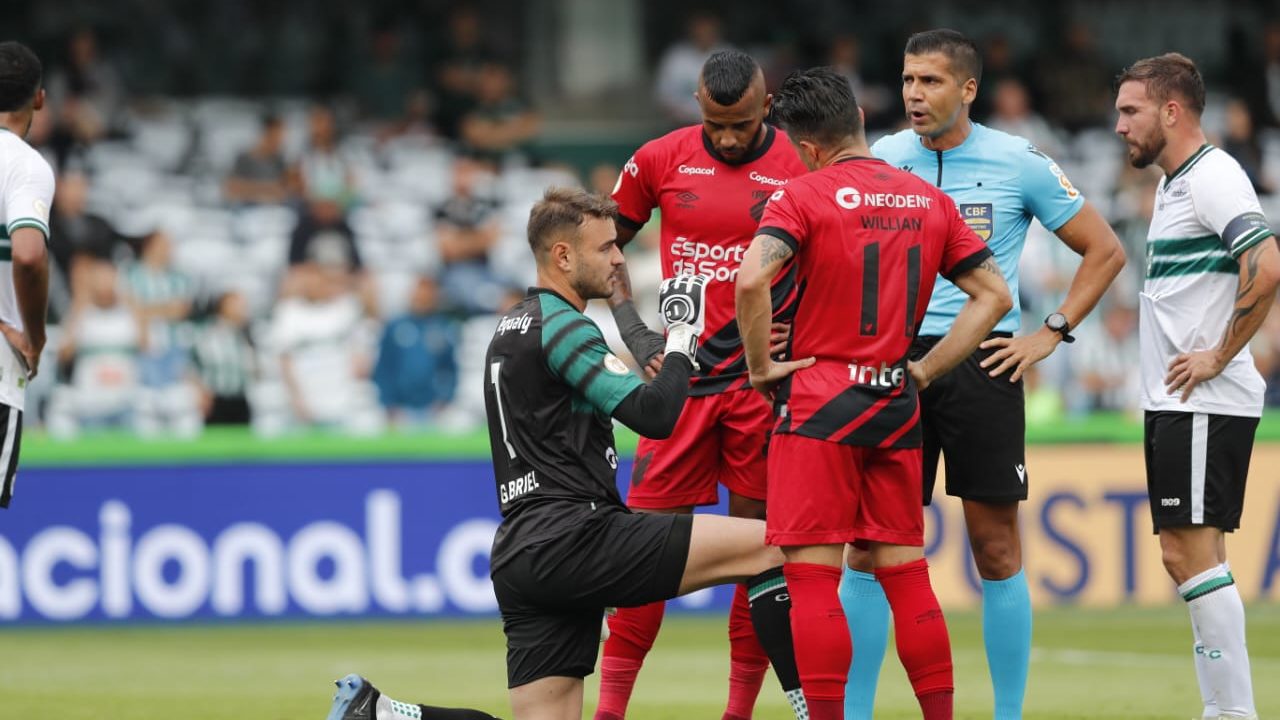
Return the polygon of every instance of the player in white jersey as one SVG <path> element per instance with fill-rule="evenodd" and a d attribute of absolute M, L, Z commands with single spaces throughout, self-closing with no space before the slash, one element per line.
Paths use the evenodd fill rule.
<path fill-rule="evenodd" d="M 0 349 L 0 473 L 0 507 L 7 507 L 12 497 L 19 454 L 26 383 L 37 373 L 39 357 L 46 341 L 45 327 L 48 292 L 47 242 L 49 213 L 54 193 L 54 175 L 47 161 L 24 141 L 34 115 L 44 104 L 41 62 L 31 50 L 18 42 L 0 42 L 0 331 L 10 347 Z"/>
<path fill-rule="evenodd" d="M 1262 411 L 1265 383 L 1255 367 L 1247 345 L 1271 307 L 1280 278 L 1280 252 L 1246 174 L 1231 156 L 1207 143 L 1199 122 L 1205 99 L 1204 83 L 1194 63 L 1180 54 L 1170 53 L 1136 62 L 1119 76 L 1117 133 L 1127 142 L 1130 163 L 1140 168 L 1155 164 L 1163 169 L 1147 243 L 1147 269 L 1140 307 L 1140 342 L 1147 481 L 1154 528 L 1159 533 L 1164 564 L 1189 608 L 1195 642 L 1194 657 L 1203 703 L 1203 717 L 1256 718 L 1245 638 L 1244 609 L 1227 561 L 1223 534 L 1238 528 L 1254 435 Z"/>

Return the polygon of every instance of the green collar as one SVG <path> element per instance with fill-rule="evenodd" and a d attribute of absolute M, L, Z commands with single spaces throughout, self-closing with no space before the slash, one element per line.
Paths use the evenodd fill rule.
<path fill-rule="evenodd" d="M 1199 148 L 1172 173 L 1166 178 L 1166 184 L 1186 173 L 1189 169 L 1213 148 L 1211 144 L 1206 142 Z"/>

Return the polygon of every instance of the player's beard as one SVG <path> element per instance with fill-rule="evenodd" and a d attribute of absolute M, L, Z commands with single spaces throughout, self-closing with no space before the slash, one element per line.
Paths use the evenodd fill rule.
<path fill-rule="evenodd" d="M 572 284 L 575 292 L 582 298 L 587 300 L 608 298 L 614 293 L 616 270 L 612 270 L 609 274 L 602 276 L 594 275 L 590 269 L 583 263 L 579 263 L 576 268 L 576 277 Z"/>
<path fill-rule="evenodd" d="M 1129 161 L 1133 167 L 1140 169 L 1148 167 L 1158 158 L 1165 148 L 1167 142 L 1162 133 L 1156 132 L 1148 139 L 1128 144 Z"/>

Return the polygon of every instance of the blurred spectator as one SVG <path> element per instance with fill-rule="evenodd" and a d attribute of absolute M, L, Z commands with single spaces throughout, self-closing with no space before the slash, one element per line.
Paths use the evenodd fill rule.
<path fill-rule="evenodd" d="M 1058 137 L 1045 119 L 1032 110 L 1030 94 L 1021 81 L 1015 78 L 1006 78 L 997 82 L 994 87 L 993 111 L 987 122 L 990 127 L 1025 138 L 1042 151 L 1052 157 L 1061 156 L 1063 148 Z"/>
<path fill-rule="evenodd" d="M 331 108 L 323 105 L 315 105 L 308 114 L 308 141 L 293 169 L 299 195 L 308 203 L 327 202 L 336 204 L 343 212 L 355 198 L 353 179 L 349 164 L 340 152 L 338 131 L 334 114 Z"/>
<path fill-rule="evenodd" d="M 443 264 L 441 282 L 447 307 L 464 314 L 494 313 L 507 306 L 516 292 L 509 281 L 499 276 L 490 266 L 489 256 L 501 237 L 498 203 L 481 196 L 478 191 L 480 183 L 485 179 L 485 166 L 472 158 L 460 157 L 454 160 L 452 193 L 450 198 L 436 210 L 436 232 L 440 258 Z"/>
<path fill-rule="evenodd" d="M 1228 29 L 1222 44 L 1225 56 L 1221 74 L 1223 79 L 1213 85 L 1216 90 L 1244 100 L 1253 118 L 1263 125 L 1275 124 L 1275 117 L 1269 99 L 1267 51 L 1267 29 L 1263 29 L 1261 63 L 1258 49 L 1252 41 L 1253 28 L 1247 28 L 1240 23 L 1233 23 Z M 1280 82 L 1280 72 L 1275 75 Z M 1280 71 L 1280 63 L 1276 69 Z"/>
<path fill-rule="evenodd" d="M 172 241 L 164 231 L 155 231 L 143 240 L 139 261 L 128 268 L 125 277 L 128 299 L 146 325 L 147 342 L 138 361 L 140 387 L 135 424 L 139 432 L 148 435 L 169 431 L 184 436 L 197 435 L 203 423 L 195 390 L 189 352 L 190 345 L 188 320 L 191 313 L 194 289 L 191 279 L 172 266 Z"/>
<path fill-rule="evenodd" d="M 438 51 L 432 64 L 433 90 L 435 97 L 435 126 L 444 137 L 457 140 L 460 136 L 460 126 L 462 119 L 475 103 L 481 67 L 490 56 L 484 46 L 479 15 L 474 8 L 463 5 L 455 8 L 449 16 L 446 36 L 437 46 Z"/>
<path fill-rule="evenodd" d="M 321 255 L 327 259 L 339 254 L 350 269 L 359 270 L 363 268 L 363 263 L 352 231 L 338 205 L 330 201 L 316 201 L 306 207 L 292 233 L 288 254 L 289 266 L 295 266 L 311 262 Z"/>
<path fill-rule="evenodd" d="M 375 431 L 380 424 L 376 403 L 376 393 L 368 382 L 369 360 L 364 344 L 359 339 L 362 332 L 361 303 L 351 289 L 350 274 L 339 258 L 307 265 L 299 274 L 299 294 L 277 303 L 272 323 L 272 345 L 279 353 L 281 379 L 294 424 L 352 431 Z"/>
<path fill-rule="evenodd" d="M 308 146 L 294 167 L 294 178 L 304 202 L 304 208 L 291 236 L 288 258 L 290 269 L 282 286 L 282 294 L 290 295 L 298 293 L 298 271 L 302 266 L 318 261 L 330 267 L 343 266 L 352 277 L 345 279 L 345 283 L 355 282 L 367 312 L 372 316 L 377 314 L 376 295 L 362 262 L 353 233 L 346 220 L 346 209 L 355 197 L 351 169 L 339 150 L 336 123 L 332 109 L 321 105 L 313 106 L 308 118 Z"/>
<path fill-rule="evenodd" d="M 618 183 L 621 171 L 619 167 L 611 163 L 599 163 L 590 169 L 587 179 L 587 187 L 591 192 L 607 196 L 612 194 Z"/>
<path fill-rule="evenodd" d="M 145 387 L 164 388 L 183 380 L 188 366 L 188 354 L 181 337 L 182 327 L 190 316 L 194 291 L 192 280 L 172 266 L 172 241 L 164 231 L 155 231 L 143 240 L 139 260 L 127 269 L 124 277 L 129 300 L 147 324 L 147 348 L 140 361 L 140 380 Z"/>
<path fill-rule="evenodd" d="M 1225 128 L 1222 149 L 1239 162 L 1258 194 L 1272 194 L 1273 188 L 1264 172 L 1263 151 L 1249 107 L 1243 99 L 1233 97 L 1227 100 L 1225 108 Z"/>
<path fill-rule="evenodd" d="M 68 38 L 66 62 L 50 74 L 46 86 L 53 111 L 57 116 L 56 144 L 65 147 L 85 147 L 120 129 L 123 123 L 124 88 L 113 63 L 99 55 L 96 34 L 89 28 L 79 28 Z"/>
<path fill-rule="evenodd" d="M 1156 189 L 1163 174 L 1158 168 L 1150 167 L 1140 170 L 1134 168 L 1127 162 L 1122 165 L 1122 170 L 1116 193 L 1115 207 L 1117 219 L 1112 225 L 1126 252 L 1126 267 L 1113 283 L 1110 292 L 1120 297 L 1134 298 L 1141 289 L 1145 273 L 1147 253 L 1147 239 L 1154 210 Z"/>
<path fill-rule="evenodd" d="M 659 106 L 670 121 L 678 126 L 701 123 L 701 110 L 694 96 L 700 80 L 701 68 L 710 55 L 725 47 L 722 43 L 720 18 L 712 12 L 700 11 L 691 15 L 686 22 L 686 38 L 667 48 L 659 59 L 655 87 L 655 96 Z"/>
<path fill-rule="evenodd" d="M 71 292 L 72 303 L 83 298 L 78 297 L 88 286 L 84 275 L 90 260 L 111 260 L 120 238 L 106 220 L 88 212 L 87 204 L 90 187 L 88 177 L 78 171 L 63 174 L 58 180 L 50 221 L 49 249 L 56 269 Z M 64 315 L 67 308 L 59 308 Z"/>
<path fill-rule="evenodd" d="M 293 196 L 289 180 L 289 169 L 284 154 L 285 125 L 282 119 L 274 114 L 263 115 L 261 134 L 256 144 L 238 155 L 230 173 L 224 183 L 224 195 L 229 202 L 243 204 L 277 204 L 286 202 Z"/>
<path fill-rule="evenodd" d="M 458 374 L 455 353 L 460 340 L 460 330 L 457 322 L 440 311 L 439 302 L 440 288 L 433 278 L 421 277 L 414 287 L 408 312 L 390 321 L 384 328 L 373 376 L 383 407 L 387 409 L 396 424 L 430 424 L 454 397 Z"/>
<path fill-rule="evenodd" d="M 1267 24 L 1264 30 L 1263 41 L 1263 61 L 1266 99 L 1270 114 L 1270 120 L 1271 124 L 1280 126 L 1280 21 L 1274 21 Z"/>
<path fill-rule="evenodd" d="M 62 343 L 58 350 L 59 365 L 71 366 L 70 385 L 56 387 L 50 401 L 48 424 L 50 433 L 58 437 L 73 437 L 83 428 L 128 427 L 133 426 L 140 387 L 138 359 L 140 351 L 147 346 L 146 327 L 141 316 L 117 290 L 118 277 L 116 268 L 108 262 L 93 260 L 85 268 L 85 302 L 74 307 L 63 327 Z"/>
<path fill-rule="evenodd" d="M 200 329 L 193 350 L 193 359 L 199 374 L 201 408 L 207 425 L 248 424 L 252 418 L 247 397 L 249 388 L 255 374 L 254 352 L 248 332 L 249 313 L 247 301 L 241 293 L 233 291 L 222 294 L 217 300 L 214 316 Z"/>
<path fill-rule="evenodd" d="M 808 64 L 801 57 L 801 50 L 795 38 L 791 37 L 789 33 L 784 33 L 775 36 L 768 45 L 752 46 L 749 52 L 758 62 L 764 75 L 767 88 L 777 88 L 792 72 L 806 68 Z"/>
<path fill-rule="evenodd" d="M 1080 328 L 1083 342 L 1069 355 L 1078 390 L 1069 394 L 1073 401 L 1072 413 L 1076 415 L 1100 411 L 1132 412 L 1136 410 L 1140 390 L 1136 371 L 1139 361 L 1137 330 L 1137 312 L 1130 303 L 1132 299 L 1119 300 L 1120 296 L 1112 292 L 1102 311 L 1100 320 L 1092 318 L 1086 320 L 1086 327 Z"/>
<path fill-rule="evenodd" d="M 367 314 L 372 317 L 377 315 L 377 299 L 372 279 L 363 264 L 353 232 L 337 204 L 327 200 L 319 200 L 309 204 L 292 233 L 288 253 L 289 269 L 281 286 L 281 295 L 287 297 L 299 294 L 304 272 L 317 264 L 344 268 L 347 275 L 343 282 L 353 284 L 358 292 Z"/>
<path fill-rule="evenodd" d="M 1016 65 L 1016 57 L 1007 35 L 998 32 L 985 39 L 981 46 L 983 57 L 982 77 L 978 94 L 975 99 L 971 113 L 972 117 L 987 125 L 993 111 L 995 95 L 991 90 L 1004 80 L 1013 79 L 1020 81 L 1025 89 L 1031 90 L 1031 85 L 1025 76 Z M 1029 103 L 1033 108 L 1037 99 L 1033 97 Z"/>
<path fill-rule="evenodd" d="M 461 121 L 461 135 L 464 146 L 474 153 L 494 161 L 500 161 L 513 153 L 523 152 L 527 155 L 530 141 L 536 137 L 541 127 L 540 115 L 517 94 L 513 73 L 507 65 L 499 62 L 488 62 L 483 65 L 479 73 L 475 104 Z"/>
<path fill-rule="evenodd" d="M 1066 30 L 1059 47 L 1048 49 L 1039 60 L 1038 80 L 1044 103 L 1044 111 L 1049 120 L 1073 133 L 1099 125 L 1105 125 L 1113 112 L 1111 84 L 1114 73 L 1097 50 L 1092 30 L 1085 24 L 1075 23 Z"/>
<path fill-rule="evenodd" d="M 867 126 L 877 127 L 887 122 L 886 114 L 901 115 L 896 100 L 883 85 L 867 83 L 861 73 L 861 46 L 856 35 L 852 33 L 841 33 L 833 39 L 828 49 L 827 64 L 848 79 L 859 107 L 865 112 Z"/>
<path fill-rule="evenodd" d="M 362 117 L 375 121 L 384 126 L 399 123 L 405 114 L 407 100 L 420 85 L 419 78 L 412 73 L 410 64 L 406 62 L 402 50 L 402 38 L 395 24 L 387 23 L 375 29 L 371 35 L 367 57 L 351 66 L 351 71 L 347 78 L 347 91 L 353 95 L 359 106 Z"/>

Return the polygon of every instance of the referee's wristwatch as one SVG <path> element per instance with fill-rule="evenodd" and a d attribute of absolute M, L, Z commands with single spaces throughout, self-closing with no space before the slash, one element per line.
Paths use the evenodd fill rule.
<path fill-rule="evenodd" d="M 1076 339 L 1070 334 L 1070 325 L 1065 315 L 1059 312 L 1055 312 L 1048 315 L 1044 321 L 1045 326 L 1049 329 L 1060 334 L 1064 342 L 1071 343 Z"/>

